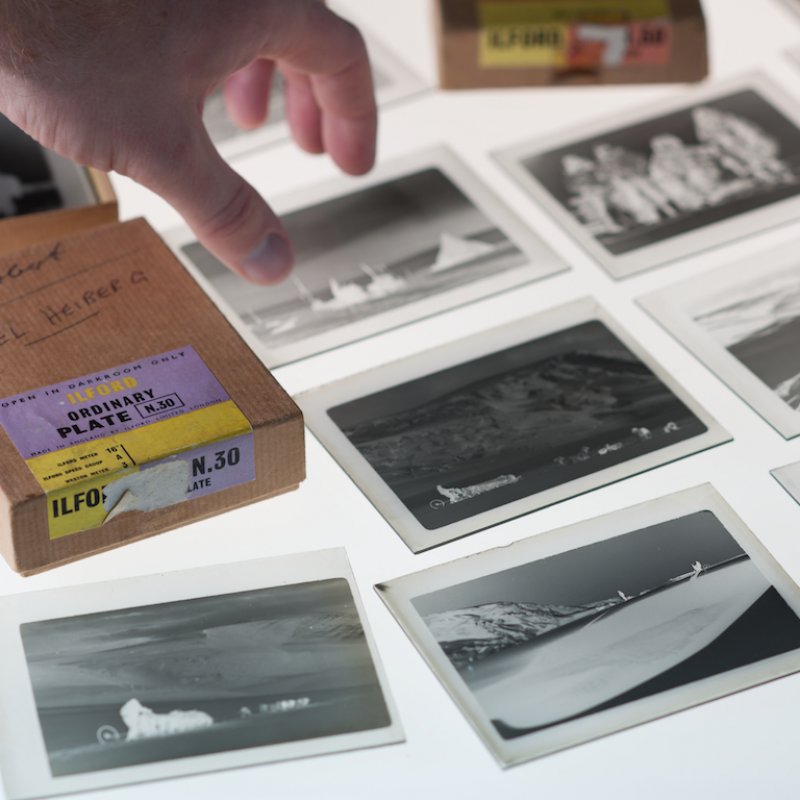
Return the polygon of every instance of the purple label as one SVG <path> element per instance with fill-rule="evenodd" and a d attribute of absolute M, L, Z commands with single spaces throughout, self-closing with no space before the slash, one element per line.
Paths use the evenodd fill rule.
<path fill-rule="evenodd" d="M 190 461 L 191 466 L 190 481 L 187 491 L 187 499 L 203 496 L 255 480 L 255 465 L 254 438 L 252 434 L 247 434 L 198 448 L 183 457 Z"/>
<path fill-rule="evenodd" d="M 193 348 L 186 347 L 125 364 L 0 400 L 0 422 L 25 460 L 81 443 L 111 436 L 229 400 L 229 396 Z"/>

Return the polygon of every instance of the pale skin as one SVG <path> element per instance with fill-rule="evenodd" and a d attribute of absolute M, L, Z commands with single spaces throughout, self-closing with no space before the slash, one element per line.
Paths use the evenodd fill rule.
<path fill-rule="evenodd" d="M 363 39 L 356 29 L 315 0 L 43 0 L 0 0 L 0 111 L 45 146 L 77 162 L 128 176 L 165 198 L 180 212 L 203 244 L 229 267 L 254 283 L 270 284 L 285 278 L 293 264 L 293 250 L 281 222 L 263 198 L 219 156 L 202 123 L 203 98 L 222 82 L 228 110 L 234 121 L 244 128 L 258 127 L 267 117 L 272 71 L 279 69 L 284 77 L 288 120 L 295 142 L 308 153 L 326 153 L 348 174 L 363 174 L 374 164 L 377 117 L 371 74 Z"/>

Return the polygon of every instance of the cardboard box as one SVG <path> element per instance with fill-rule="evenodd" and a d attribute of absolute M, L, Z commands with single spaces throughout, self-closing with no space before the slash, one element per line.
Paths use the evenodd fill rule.
<path fill-rule="evenodd" d="M 76 166 L 75 170 L 81 170 L 85 175 L 96 202 L 85 206 L 47 211 L 0 219 L 0 252 L 8 252 L 24 248 L 35 243 L 65 236 L 85 230 L 113 223 L 118 220 L 118 208 L 117 199 L 107 174 L 91 168 L 81 168 Z"/>
<path fill-rule="evenodd" d="M 26 575 L 292 489 L 305 478 L 302 416 L 299 410 L 149 226 L 138 220 L 103 227 L 0 256 L 0 511 L 0 552 L 14 569 Z"/>
<path fill-rule="evenodd" d="M 435 0 L 439 56 L 440 86 L 448 89 L 699 81 L 708 75 L 707 32 L 700 0 Z"/>

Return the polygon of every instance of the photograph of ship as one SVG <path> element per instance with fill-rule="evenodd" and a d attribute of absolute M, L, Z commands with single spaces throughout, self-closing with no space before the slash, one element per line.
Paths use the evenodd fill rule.
<path fill-rule="evenodd" d="M 538 558 L 534 538 L 511 546 L 506 552 L 492 551 L 381 585 L 379 591 L 503 763 L 516 763 L 737 691 L 800 668 L 800 622 L 795 589 L 785 597 L 744 548 L 717 514 L 694 503 L 676 518 L 672 501 L 683 510 L 688 493 L 660 501 L 661 519 L 638 527 L 630 510 L 598 520 L 589 544 L 569 549 L 571 528 L 544 536 L 562 536 L 565 543 L 555 554 Z M 747 668 L 792 653 L 776 670 Z M 577 526 L 585 543 L 592 522 Z"/>
<path fill-rule="evenodd" d="M 624 476 L 611 470 L 625 464 L 626 475 L 645 468 L 634 460 L 692 440 L 708 432 L 706 424 L 633 352 L 599 318 L 590 319 L 550 333 L 327 408 L 328 418 L 425 530 L 432 531 L 571 483 L 554 502 Z M 489 524 L 495 524 L 522 510 L 504 509 Z M 314 414 L 306 414 L 313 431 L 317 432 Z M 592 475 L 592 485 L 573 483 Z"/>
<path fill-rule="evenodd" d="M 41 146 L 2 115 L 0 117 L 0 219 L 61 208 L 64 204 L 60 192 Z"/>
<path fill-rule="evenodd" d="M 461 177 L 466 170 L 447 150 L 432 150 L 410 159 L 415 168 L 397 175 L 397 165 L 386 166 L 392 177 L 355 190 L 351 181 L 346 192 L 281 215 L 296 248 L 297 266 L 288 280 L 278 286 L 254 287 L 230 271 L 195 241 L 176 246 L 261 344 L 267 366 L 274 367 L 336 347 L 498 290 L 486 281 L 498 282 L 513 274 L 514 285 L 547 275 L 564 267 L 560 261 L 536 239 L 541 255 L 534 264 L 505 230 L 506 210 L 499 210 L 502 222 L 481 209 L 492 203 L 488 189 L 477 199 L 459 186 L 476 180 L 471 176 Z M 459 291 L 474 293 L 465 298 Z"/>
<path fill-rule="evenodd" d="M 41 730 L 52 776 L 64 776 L 283 743 L 299 742 L 388 727 L 391 721 L 348 581 L 338 578 L 27 623 L 19 627 Z"/>
<path fill-rule="evenodd" d="M 663 115 L 523 158 L 522 167 L 565 209 L 573 220 L 610 254 L 621 255 L 799 195 L 800 191 L 800 128 L 757 91 L 747 88 Z"/>

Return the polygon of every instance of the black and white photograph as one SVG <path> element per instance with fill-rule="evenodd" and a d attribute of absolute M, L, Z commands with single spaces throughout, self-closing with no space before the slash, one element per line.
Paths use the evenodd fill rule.
<path fill-rule="evenodd" d="M 367 179 L 342 178 L 274 204 L 296 248 L 297 267 L 285 283 L 258 289 L 230 271 L 184 230 L 167 236 L 170 244 L 238 328 L 244 328 L 268 367 L 277 367 L 561 271 L 567 266 L 448 150 L 436 147 L 381 166 Z"/>
<path fill-rule="evenodd" d="M 0 220 L 30 214 L 94 204 L 97 200 L 85 170 L 41 146 L 4 116 L 0 114 Z"/>
<path fill-rule="evenodd" d="M 800 435 L 800 355 L 797 345 L 800 334 L 800 259 L 797 241 L 779 248 L 710 272 L 639 299 L 640 305 L 712 370 L 786 438 Z"/>
<path fill-rule="evenodd" d="M 772 475 L 778 482 L 795 501 L 800 505 L 800 462 L 796 462 L 771 471 Z"/>
<path fill-rule="evenodd" d="M 240 129 L 229 117 L 225 105 L 222 86 L 218 87 L 206 98 L 203 115 L 204 122 L 211 138 L 222 155 L 228 158 L 237 158 L 286 140 L 291 136 L 286 118 L 285 101 L 280 73 L 276 71 L 272 84 L 268 117 L 263 125 L 253 130 Z M 423 92 L 426 87 L 421 78 L 384 45 L 371 35 L 367 41 L 372 69 L 373 82 L 378 105 L 384 106 L 405 100 Z"/>
<path fill-rule="evenodd" d="M 727 434 L 635 345 L 600 306 L 587 299 L 416 357 L 299 396 L 297 400 L 311 429 L 415 552 L 420 551 L 726 441 Z"/>
<path fill-rule="evenodd" d="M 18 637 L 20 642 L 8 661 L 22 661 L 33 707 L 22 711 L 30 737 L 24 747 L 44 756 L 45 774 L 37 774 L 32 755 L 27 760 L 30 773 L 6 761 L 1 765 L 11 798 L 29 795 L 14 788 L 18 783 L 51 794 L 79 785 L 86 788 L 250 763 L 255 763 L 397 741 L 398 733 L 351 586 L 342 550 L 260 564 L 276 580 L 272 586 L 158 601 L 133 582 L 109 593 L 116 600 L 135 595 L 138 602 L 86 613 L 64 613 L 66 608 L 94 595 L 99 604 L 102 584 L 80 591 L 76 603 L 67 589 L 52 595 L 46 605 L 41 595 L 30 620 L 5 621 L 27 612 L 4 613 L 4 646 Z M 202 591 L 214 583 L 212 570 L 182 577 L 180 583 Z M 243 572 L 249 584 L 259 577 L 253 565 L 225 569 L 230 577 Z M 148 579 L 157 594 L 169 584 L 169 576 Z M 61 781 L 95 775 L 95 781 L 73 785 Z M 8 712 L 7 693 L 0 705 Z"/>
<path fill-rule="evenodd" d="M 622 277 L 800 217 L 800 116 L 790 100 L 763 78 L 755 77 L 733 84 L 681 94 L 681 99 L 651 112 L 588 128 L 590 135 L 575 141 L 570 133 L 538 144 L 526 144 L 498 154 L 500 160 L 615 277 Z"/>
<path fill-rule="evenodd" d="M 507 766 L 601 736 L 800 670 L 800 592 L 714 490 L 705 486 L 531 539 L 379 585 L 379 593 L 499 761 Z"/>

